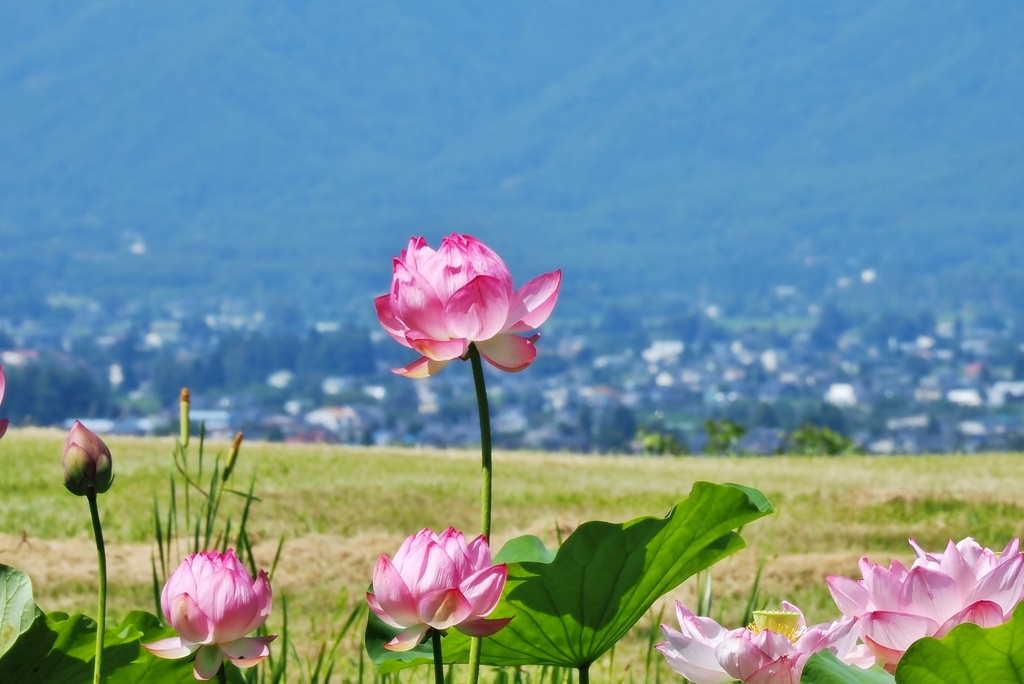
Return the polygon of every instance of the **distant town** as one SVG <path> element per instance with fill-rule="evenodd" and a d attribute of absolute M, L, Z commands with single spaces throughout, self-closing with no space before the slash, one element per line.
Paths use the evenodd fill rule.
<path fill-rule="evenodd" d="M 539 359 L 523 372 L 510 374 L 485 366 L 495 444 L 498 448 L 589 453 L 707 454 L 844 453 L 899 454 L 1024 450 L 1024 338 L 1011 318 L 890 312 L 856 314 L 829 303 L 806 302 L 780 287 L 778 312 L 760 319 L 730 318 L 713 304 L 701 304 L 647 321 L 634 312 L 610 310 L 585 321 L 559 321 L 557 310 L 538 343 Z M 264 313 L 226 302 L 205 313 L 178 306 L 106 312 L 94 301 L 57 297 L 38 318 L 0 319 L 0 359 L 8 380 L 2 412 L 13 425 L 65 425 L 78 417 L 97 432 L 142 435 L 177 432 L 179 390 L 191 389 L 192 420 L 210 437 L 231 438 L 241 430 L 247 439 L 416 447 L 471 447 L 480 443 L 476 401 L 469 364 L 452 364 L 434 378 L 412 381 L 389 372 L 417 355 L 396 343 L 372 322 L 305 321 L 293 308 Z"/>

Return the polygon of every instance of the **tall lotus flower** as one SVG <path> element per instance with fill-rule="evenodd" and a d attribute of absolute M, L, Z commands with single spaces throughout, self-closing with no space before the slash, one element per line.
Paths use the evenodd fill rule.
<path fill-rule="evenodd" d="M 384 646 L 390 650 L 404 651 L 415 647 L 431 629 L 439 631 L 454 628 L 471 636 L 490 636 L 506 625 L 510 619 L 485 619 L 497 606 L 507 575 L 506 564 L 493 565 L 486 537 L 480 535 L 467 544 L 461 532 L 449 528 L 439 535 L 426 528 L 406 539 L 391 560 L 385 555 L 380 556 L 373 571 L 373 591 L 366 594 L 371 610 L 384 622 L 402 632 Z"/>
<path fill-rule="evenodd" d="M 2 365 L 0 365 L 0 404 L 2 402 L 5 391 L 5 377 L 3 371 Z M 6 419 L 0 419 L 0 439 L 4 436 L 10 422 Z"/>
<path fill-rule="evenodd" d="M 561 283 L 561 271 L 557 270 L 537 277 L 516 290 L 507 266 L 495 252 L 471 236 L 454 234 L 445 238 L 437 252 L 430 248 L 422 237 L 411 239 L 409 245 L 394 261 L 391 293 L 375 298 L 377 315 L 383 327 L 396 341 L 422 354 L 421 358 L 393 372 L 410 377 L 424 377 L 437 373 L 453 359 L 466 357 L 470 343 L 474 344 L 489 363 L 505 371 L 520 371 L 536 358 L 535 342 L 539 334 L 523 337 L 516 334 L 535 330 L 548 318 L 556 303 Z"/>
<path fill-rule="evenodd" d="M 113 478 L 111 454 L 106 444 L 96 435 L 80 422 L 76 420 L 67 436 L 62 453 L 62 462 L 64 473 L 64 482 L 67 489 L 78 496 L 103 493 L 107 491 L 111 485 Z"/>
<path fill-rule="evenodd" d="M 808 627 L 800 609 L 786 601 L 782 603 L 783 611 L 756 611 L 754 623 L 748 627 L 727 631 L 711 618 L 699 617 L 677 601 L 676 612 L 680 627 L 678 631 L 667 625 L 660 626 L 667 641 L 656 646 L 674 670 L 696 684 L 723 684 L 737 680 L 749 684 L 795 684 L 799 682 L 806 661 L 815 652 L 828 648 L 846 663 L 869 668 L 874 659 L 857 645 L 856 619 L 850 618 Z"/>
<path fill-rule="evenodd" d="M 179 635 L 143 645 L 151 652 L 161 658 L 178 659 L 195 653 L 194 676 L 200 680 L 208 680 L 216 675 L 226 657 L 239 668 L 251 667 L 269 655 L 269 645 L 277 635 L 254 637 L 245 636 L 263 625 L 272 608 L 272 591 L 267 575 L 261 569 L 255 581 L 232 550 L 226 552 L 204 551 L 192 554 L 182 562 L 169 578 L 161 593 L 161 605 L 165 620 Z"/>
<path fill-rule="evenodd" d="M 1009 620 L 1015 607 L 1024 597 L 1024 556 L 1020 551 L 1020 539 L 1014 539 L 999 553 L 984 547 L 969 537 L 957 543 L 950 541 L 942 553 L 928 553 L 910 539 L 917 556 L 910 568 L 895 560 L 888 568 L 870 563 L 865 556 L 859 563 L 863 578 L 858 580 L 840 576 L 828 576 L 827 581 L 830 592 L 844 615 L 858 616 L 862 639 L 887 669 L 892 670 L 912 643 L 923 637 L 941 637 L 960 624 L 974 623 L 984 627 L 998 626 Z"/>

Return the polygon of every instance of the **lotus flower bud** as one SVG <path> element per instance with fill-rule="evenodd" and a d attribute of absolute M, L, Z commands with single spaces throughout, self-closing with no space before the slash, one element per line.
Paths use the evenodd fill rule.
<path fill-rule="evenodd" d="M 180 441 L 182 447 L 187 447 L 190 435 L 189 413 L 190 407 L 190 394 L 188 388 L 181 388 L 179 403 L 180 415 Z"/>
<path fill-rule="evenodd" d="M 76 420 L 69 433 L 64 446 L 62 457 L 65 487 L 78 496 L 93 495 L 106 492 L 110 488 L 113 478 L 111 453 L 105 443 L 79 421 Z"/>

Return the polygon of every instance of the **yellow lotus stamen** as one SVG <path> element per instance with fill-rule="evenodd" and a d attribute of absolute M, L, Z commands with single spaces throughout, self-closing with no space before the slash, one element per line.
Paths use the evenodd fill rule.
<path fill-rule="evenodd" d="M 801 636 L 802 631 L 799 626 L 800 613 L 785 611 L 771 611 L 763 610 L 753 612 L 754 622 L 749 625 L 748 629 L 755 634 L 768 630 L 783 635 L 793 643 Z"/>

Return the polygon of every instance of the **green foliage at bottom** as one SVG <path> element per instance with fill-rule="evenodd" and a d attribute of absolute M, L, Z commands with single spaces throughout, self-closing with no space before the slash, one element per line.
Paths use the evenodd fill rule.
<path fill-rule="evenodd" d="M 871 669 L 867 670 L 844 663 L 837 658 L 831 651 L 825 650 L 817 652 L 809 658 L 802 673 L 801 684 L 891 684 L 895 681 L 892 675 L 880 669 Z"/>

